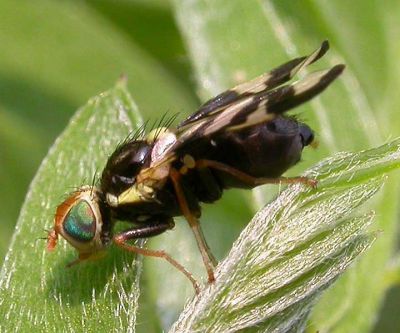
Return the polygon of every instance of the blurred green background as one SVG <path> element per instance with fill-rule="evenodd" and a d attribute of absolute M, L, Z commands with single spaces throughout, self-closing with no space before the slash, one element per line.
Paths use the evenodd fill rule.
<path fill-rule="evenodd" d="M 337 143 L 334 148 L 324 145 L 324 137 L 318 153 L 312 152 L 306 155 L 305 164 L 295 170 L 301 170 L 336 150 L 362 149 L 397 136 L 400 132 L 399 99 L 398 90 L 400 74 L 398 35 L 400 28 L 397 23 L 400 6 L 396 1 L 369 2 L 357 1 L 271 1 L 248 1 L 196 1 L 131 0 L 53 1 L 49 0 L 27 1 L 1 0 L 0 6 L 0 259 L 4 258 L 18 217 L 18 213 L 31 180 L 52 143 L 63 129 L 74 112 L 92 96 L 111 87 L 122 73 L 127 75 L 129 89 L 145 119 L 155 119 L 166 111 L 182 113 L 180 118 L 192 112 L 214 89 L 213 83 L 206 82 L 207 61 L 197 54 L 196 45 L 209 42 L 210 57 L 218 53 L 220 62 L 231 61 L 223 51 L 248 55 L 245 59 L 237 57 L 236 63 L 245 62 L 249 73 L 260 74 L 259 68 L 264 68 L 263 57 L 271 57 L 264 62 L 278 64 L 288 59 L 292 50 L 271 37 L 279 32 L 275 25 L 283 20 L 288 31 L 294 31 L 291 39 L 296 44 L 307 41 L 300 49 L 308 52 L 317 47 L 322 39 L 329 38 L 338 62 L 345 61 L 357 80 L 348 78 L 346 83 L 354 94 L 340 103 L 357 105 L 365 114 L 350 114 L 332 122 Z M 400 280 L 397 257 L 388 258 L 387 265 L 394 272 L 388 277 L 386 300 L 377 317 L 374 332 L 398 332 L 400 328 L 400 289 L 395 282 Z M 369 140 L 354 140 L 349 131 L 353 127 L 363 127 Z M 312 115 L 305 116 L 322 137 L 324 131 Z M 211 240 L 219 258 L 225 253 L 228 245 L 220 245 Z M 205 29 L 213 37 L 203 42 L 201 33 L 196 39 L 196 29 Z M 258 10 L 262 7 L 269 26 L 260 25 Z M 259 43 L 237 38 L 242 29 L 247 29 L 243 35 L 253 37 Z M 253 211 L 251 207 L 241 213 L 243 221 L 247 221 Z M 367 123 L 370 110 L 374 114 L 375 124 Z M 389 231 L 395 239 L 398 228 L 394 227 Z M 190 16 L 193 7 L 198 10 L 199 16 Z M 396 204 L 388 199 L 391 209 L 397 211 Z M 231 242 L 237 233 L 233 230 L 227 242 Z M 214 85 L 226 86 L 231 78 Z M 223 203 L 234 213 L 228 199 Z M 276 11 L 269 12 L 272 3 Z M 188 9 L 188 21 L 183 17 Z M 38 237 L 42 236 L 42 230 L 38 230 Z M 284 35 L 276 39 L 286 40 Z M 44 228 L 50 224 L 44 221 Z"/>

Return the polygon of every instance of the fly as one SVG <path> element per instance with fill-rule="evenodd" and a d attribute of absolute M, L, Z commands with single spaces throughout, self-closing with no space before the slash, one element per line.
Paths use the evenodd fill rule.
<path fill-rule="evenodd" d="M 165 252 L 133 246 L 130 241 L 141 238 L 156 236 L 174 227 L 174 217 L 184 216 L 193 232 L 207 272 L 210 284 L 215 280 L 214 269 L 217 263 L 207 244 L 200 227 L 201 203 L 212 203 L 220 199 L 224 190 L 231 188 L 251 189 L 262 184 L 285 184 L 302 183 L 315 188 L 317 181 L 304 177 L 285 178 L 281 175 L 300 160 L 303 148 L 313 143 L 314 135 L 311 128 L 284 113 L 309 100 L 320 93 L 342 73 L 345 66 L 340 64 L 325 70 L 311 73 L 303 79 L 291 84 L 285 84 L 299 71 L 321 58 L 330 47 L 326 40 L 320 47 L 308 56 L 294 59 L 248 82 L 239 85 L 218 95 L 204 104 L 193 114 L 179 124 L 177 128 L 161 127 L 146 135 L 140 133 L 119 145 L 107 161 L 98 186 L 82 186 L 57 207 L 54 226 L 48 233 L 48 249 L 53 250 L 60 235 L 79 251 L 79 258 L 71 264 L 100 257 L 111 243 L 133 253 L 162 258 L 168 261 L 189 278 L 198 294 L 199 287 L 192 274 Z M 117 220 L 132 222 L 133 227 L 114 235 L 113 228 Z"/>

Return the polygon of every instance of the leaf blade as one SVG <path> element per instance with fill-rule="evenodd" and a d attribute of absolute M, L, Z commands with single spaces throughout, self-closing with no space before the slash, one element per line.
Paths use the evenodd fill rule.
<path fill-rule="evenodd" d="M 19 312 L 18 320 L 9 320 L 4 324 L 7 330 L 24 330 L 29 328 L 32 321 L 50 331 L 66 331 L 86 329 L 95 331 L 100 323 L 106 329 L 113 330 L 117 329 L 134 330 L 136 311 L 139 296 L 138 281 L 142 264 L 131 256 L 112 250 L 106 260 L 69 269 L 64 266 L 77 254 L 62 241 L 53 255 L 45 252 L 45 244 L 38 244 L 34 239 L 44 235 L 42 227 L 46 225 L 50 228 L 55 206 L 67 188 L 82 181 L 89 182 L 95 173 L 115 146 L 133 130 L 133 126 L 129 118 L 140 120 L 137 109 L 121 81 L 115 88 L 92 99 L 72 118 L 70 124 L 56 142 L 43 162 L 32 184 L 21 213 L 11 247 L 4 262 L 0 277 L 0 312 L 4 318 L 9 318 Z M 45 297 L 36 297 L 44 293 Z"/>
<path fill-rule="evenodd" d="M 306 174 L 323 178 L 317 190 L 311 190 L 300 185 L 291 186 L 256 215 L 239 237 L 227 258 L 218 266 L 216 275 L 217 279 L 214 285 L 208 287 L 199 297 L 188 304 L 178 321 L 174 325 L 170 332 L 197 331 L 210 332 L 215 330 L 219 332 L 229 332 L 244 329 L 257 330 L 259 325 L 270 330 L 281 327 L 286 332 L 298 327 L 304 327 L 307 309 L 311 308 L 319 294 L 330 285 L 360 253 L 364 252 L 377 236 L 367 230 L 374 214 L 351 217 L 356 208 L 362 205 L 380 189 L 383 182 L 382 175 L 389 170 L 400 167 L 400 138 L 393 142 L 374 149 L 358 153 L 338 154 L 321 162 Z M 368 177 L 363 176 L 368 170 L 372 159 L 376 167 Z M 339 185 L 334 187 L 336 180 Z"/>

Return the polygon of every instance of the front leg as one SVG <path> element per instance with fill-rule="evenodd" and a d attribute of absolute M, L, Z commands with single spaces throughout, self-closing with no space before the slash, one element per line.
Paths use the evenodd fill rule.
<path fill-rule="evenodd" d="M 113 240 L 116 245 L 130 252 L 152 257 L 163 258 L 184 274 L 191 282 L 197 295 L 201 291 L 197 282 L 191 273 L 187 271 L 184 267 L 163 250 L 151 250 L 135 246 L 127 243 L 129 242 L 127 241 L 136 239 L 145 238 L 158 235 L 174 227 L 174 223 L 171 218 L 164 221 L 156 221 L 147 222 L 143 225 L 124 231 L 114 236 Z"/>

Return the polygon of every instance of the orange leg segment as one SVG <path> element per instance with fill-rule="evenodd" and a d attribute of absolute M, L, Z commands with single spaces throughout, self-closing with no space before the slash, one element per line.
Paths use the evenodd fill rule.
<path fill-rule="evenodd" d="M 181 186 L 180 181 L 181 174 L 175 169 L 171 168 L 170 172 L 170 176 L 173 183 L 180 207 L 182 212 L 193 232 L 199 249 L 205 266 L 207 271 L 209 284 L 215 281 L 214 272 L 214 267 L 216 266 L 217 262 L 211 252 L 206 242 L 205 238 L 203 234 L 198 220 L 191 212 L 187 203 L 187 201 Z"/>
<path fill-rule="evenodd" d="M 199 286 L 196 280 L 194 279 L 193 275 L 189 272 L 180 264 L 174 259 L 164 251 L 158 251 L 146 249 L 134 246 L 127 243 L 127 241 L 123 235 L 116 235 L 113 239 L 114 243 L 118 246 L 127 251 L 147 256 L 159 258 L 163 258 L 184 274 L 191 282 L 195 290 L 196 294 L 199 294 L 200 290 Z"/>
<path fill-rule="evenodd" d="M 262 177 L 258 178 L 247 174 L 237 169 L 233 168 L 226 164 L 211 160 L 204 159 L 196 161 L 196 168 L 210 168 L 222 171 L 233 176 L 238 179 L 252 186 L 256 186 L 266 184 L 277 184 L 282 183 L 287 184 L 302 183 L 311 187 L 314 188 L 317 186 L 317 180 L 304 177 L 295 177 L 289 178 L 285 177 L 269 178 Z"/>

